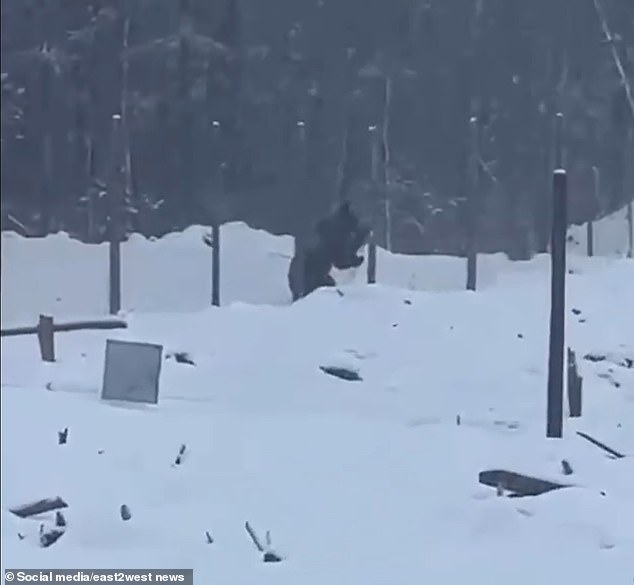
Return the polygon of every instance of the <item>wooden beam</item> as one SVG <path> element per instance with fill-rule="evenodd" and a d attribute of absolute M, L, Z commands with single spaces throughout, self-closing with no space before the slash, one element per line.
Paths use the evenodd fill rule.
<path fill-rule="evenodd" d="M 91 320 L 63 323 L 53 323 L 53 332 L 64 332 L 82 330 L 109 330 L 114 329 L 127 328 L 127 322 L 116 319 L 105 319 L 101 320 Z M 25 327 L 7 328 L 0 330 L 0 336 L 4 337 L 34 334 L 38 334 L 39 326 L 29 326 Z"/>

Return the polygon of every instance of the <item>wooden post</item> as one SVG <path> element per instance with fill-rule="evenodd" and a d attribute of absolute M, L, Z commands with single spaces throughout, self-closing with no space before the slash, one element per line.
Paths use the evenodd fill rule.
<path fill-rule="evenodd" d="M 109 242 L 109 312 L 113 315 L 117 314 L 121 309 L 121 264 L 120 241 L 111 238 Z"/>
<path fill-rule="evenodd" d="M 50 316 L 40 315 L 37 329 L 37 333 L 41 357 L 42 361 L 47 362 L 55 362 L 54 337 L 54 329 L 53 318 Z"/>
<path fill-rule="evenodd" d="M 634 258 L 634 213 L 633 204 L 631 200 L 627 205 L 626 217 L 628 232 L 628 243 L 627 258 Z"/>
<path fill-rule="evenodd" d="M 564 130 L 564 119 L 563 114 L 560 112 L 556 114 L 555 121 L 555 134 L 554 169 L 563 169 L 565 165 Z"/>
<path fill-rule="evenodd" d="M 117 314 L 121 309 L 121 254 L 120 245 L 122 237 L 122 211 L 124 195 L 123 140 L 123 132 L 121 116 L 116 113 L 113 117 L 111 154 L 111 173 L 107 190 L 108 204 L 109 274 L 109 314 Z"/>
<path fill-rule="evenodd" d="M 467 194 L 467 206 L 468 210 L 467 225 L 467 275 L 466 286 L 467 290 L 475 291 L 477 279 L 477 224 L 478 220 L 477 213 L 477 202 L 479 198 L 480 186 L 480 164 L 479 141 L 480 143 L 479 121 L 475 116 L 470 119 L 470 132 L 471 144 L 469 192 Z"/>
<path fill-rule="evenodd" d="M 305 256 L 304 256 L 308 226 L 305 220 L 306 210 L 301 203 L 297 207 L 295 219 L 296 229 L 294 237 L 294 256 L 297 263 L 294 277 L 297 282 L 302 283 L 302 289 L 300 292 L 300 298 L 306 294 L 304 287 L 305 281 Z M 297 187 L 298 191 L 303 191 L 306 187 L 307 174 L 306 127 L 304 120 L 298 120 L 296 125 L 297 129 L 299 156 L 299 162 L 297 174 Z M 301 199 L 297 199 L 297 201 L 305 202 L 304 196 L 303 192 Z"/>
<path fill-rule="evenodd" d="M 569 414 L 571 418 L 581 417 L 582 413 L 582 378 L 579 374 L 577 365 L 575 352 L 568 347 L 567 354 L 568 371 L 567 384 L 567 390 L 569 410 Z"/>
<path fill-rule="evenodd" d="M 561 438 L 563 430 L 563 387 L 565 328 L 565 291 L 566 269 L 567 187 L 567 178 L 566 171 L 561 168 L 555 168 L 553 175 L 553 216 L 551 240 L 551 302 L 548 379 L 547 420 L 547 438 Z"/>
<path fill-rule="evenodd" d="M 594 237 L 593 222 L 591 219 L 587 224 L 586 231 L 587 255 L 590 257 L 594 256 Z M 593 172 L 593 198 L 598 207 L 600 200 L 600 172 L 597 166 L 593 166 L 592 170 Z"/>
<path fill-rule="evenodd" d="M 212 306 L 220 307 L 220 248 L 221 244 L 220 239 L 220 224 L 216 207 L 212 217 Z M 224 163 L 219 161 L 218 168 L 218 182 L 219 190 L 218 195 L 221 200 L 224 196 Z M 221 126 L 218 121 L 213 121 L 214 135 L 218 149 L 220 154 L 219 142 Z"/>
<path fill-rule="evenodd" d="M 221 244 L 220 237 L 220 226 L 218 221 L 214 219 L 212 226 L 212 240 L 213 244 L 212 251 L 212 306 L 220 307 L 220 248 Z"/>
<path fill-rule="evenodd" d="M 371 151 L 371 184 L 372 194 L 371 198 L 372 218 L 372 230 L 369 237 L 368 248 L 367 281 L 368 284 L 376 284 L 377 255 L 376 237 L 375 232 L 377 223 L 376 198 L 378 187 L 379 159 L 380 138 L 377 126 L 370 126 L 369 128 Z"/>

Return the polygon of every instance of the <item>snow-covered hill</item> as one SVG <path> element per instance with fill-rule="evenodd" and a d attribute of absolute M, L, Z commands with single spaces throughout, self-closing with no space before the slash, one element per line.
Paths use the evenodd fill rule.
<path fill-rule="evenodd" d="M 464 292 L 464 260 L 380 256 L 378 286 L 358 284 L 320 291 L 293 305 L 288 305 L 285 274 L 290 242 L 232 224 L 223 230 L 223 296 L 230 306 L 208 309 L 208 251 L 197 228 L 152 243 L 134 237 L 124 250 L 124 296 L 130 326 L 128 330 L 56 334 L 57 363 L 41 364 L 35 336 L 2 338 L 2 567 L 143 568 L 193 568 L 195 583 L 307 585 L 533 584 L 584 585 L 630 583 L 634 575 L 634 322 L 634 260 L 614 258 L 589 259 L 571 254 L 568 296 L 568 344 L 577 351 L 584 380 L 584 416 L 566 421 L 564 440 L 544 439 L 548 316 L 548 259 L 513 264 L 498 256 L 482 258 L 482 291 Z M 81 246 L 59 236 L 38 243 L 3 234 L 3 321 L 34 323 L 37 313 L 55 310 L 57 315 L 104 313 L 106 248 Z M 128 407 L 99 401 L 105 338 L 158 342 L 165 346 L 158 407 Z M 501 467 L 576 485 L 536 497 L 509 499 L 478 483 L 478 471 Z M 9 507 L 52 495 L 67 500 L 65 535 L 48 549 L 37 546 L 40 523 L 49 526 L 52 516 L 23 521 L 7 511 Z M 244 529 L 247 520 L 262 534 L 270 529 L 273 549 L 283 557 L 282 563 L 265 563 Z M 588 432 L 629 457 L 613 460 L 573 431 Z M 324 374 L 320 365 L 355 369 L 363 379 L 352 383 Z M 175 362 L 173 352 L 187 352 L 195 365 Z M 57 445 L 57 431 L 69 428 L 68 444 Z M 133 516 L 125 523 L 118 514 L 123 503 Z M 181 465 L 173 465 L 181 445 L 187 445 Z M 571 463 L 573 475 L 562 475 L 561 460 Z"/>

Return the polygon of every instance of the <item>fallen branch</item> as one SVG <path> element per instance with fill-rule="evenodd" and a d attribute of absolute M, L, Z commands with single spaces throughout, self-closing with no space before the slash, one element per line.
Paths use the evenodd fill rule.
<path fill-rule="evenodd" d="M 186 450 L 186 445 L 184 444 L 183 443 L 179 449 L 178 454 L 174 462 L 174 466 L 180 465 L 183 461 Z"/>
<path fill-rule="evenodd" d="M 263 560 L 265 563 L 282 561 L 282 557 L 272 550 L 272 544 L 269 530 L 266 533 L 266 546 L 263 546 L 261 542 L 253 529 L 247 521 L 245 524 L 245 528 L 254 544 L 259 552 L 263 553 Z"/>
<path fill-rule="evenodd" d="M 29 228 L 23 223 L 16 218 L 11 214 L 7 214 L 7 219 L 12 223 L 23 231 L 25 236 L 32 237 L 36 235 L 35 231 Z"/>
<path fill-rule="evenodd" d="M 576 434 L 608 453 L 611 457 L 616 459 L 625 458 L 625 455 L 615 450 L 601 442 L 589 435 L 581 431 L 577 431 Z"/>
<path fill-rule="evenodd" d="M 260 552 L 264 552 L 265 550 L 254 531 L 250 525 L 248 521 L 246 522 L 245 523 L 245 528 L 251 539 L 258 550 Z"/>

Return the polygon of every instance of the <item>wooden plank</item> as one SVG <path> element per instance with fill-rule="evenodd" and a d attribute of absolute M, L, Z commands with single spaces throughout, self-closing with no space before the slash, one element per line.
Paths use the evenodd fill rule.
<path fill-rule="evenodd" d="M 40 315 L 37 329 L 37 333 L 40 350 L 41 358 L 44 362 L 55 362 L 54 337 L 54 329 L 53 318 L 50 316 Z"/>
<path fill-rule="evenodd" d="M 479 483 L 492 487 L 499 488 L 509 491 L 518 496 L 533 496 L 542 494 L 551 491 L 567 487 L 573 487 L 569 484 L 564 484 L 552 481 L 529 476 L 515 472 L 498 469 L 496 470 L 486 470 L 479 473 Z"/>
<path fill-rule="evenodd" d="M 579 376 L 575 352 L 572 349 L 568 348 L 567 354 L 568 366 L 567 391 L 569 410 L 569 414 L 571 418 L 581 417 L 582 413 L 582 394 L 583 380 L 580 374 Z"/>
<path fill-rule="evenodd" d="M 9 509 L 10 512 L 21 518 L 25 518 L 68 507 L 68 505 L 60 496 L 53 498 L 48 498 L 25 504 L 21 506 Z"/>
<path fill-rule="evenodd" d="M 57 324 L 53 327 L 56 332 L 64 332 L 91 329 L 98 330 L 107 330 L 123 328 L 127 328 L 127 322 L 120 320 L 109 319 L 105 320 L 93 320 L 81 321 Z"/>
<path fill-rule="evenodd" d="M 125 321 L 113 319 L 104 319 L 102 320 L 91 320 L 63 323 L 53 324 L 53 330 L 56 332 L 62 332 L 91 329 L 100 330 L 106 330 L 122 328 L 127 328 L 127 324 Z M 29 327 L 21 327 L 1 329 L 0 334 L 2 337 L 9 336 L 18 336 L 38 333 L 38 326 L 31 326 Z"/>

